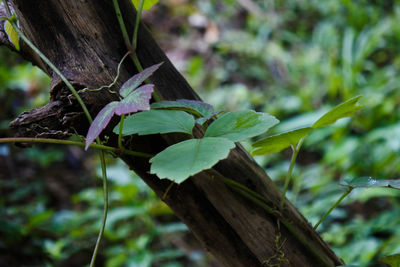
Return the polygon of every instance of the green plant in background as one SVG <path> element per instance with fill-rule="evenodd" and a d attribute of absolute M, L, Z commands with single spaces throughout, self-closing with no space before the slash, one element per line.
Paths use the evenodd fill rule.
<path fill-rule="evenodd" d="M 219 37 L 206 52 L 198 51 L 186 67 L 186 74 L 190 82 L 194 81 L 202 90 L 199 95 L 217 108 L 223 107 L 232 110 L 243 107 L 271 113 L 283 121 L 270 131 L 275 134 L 310 125 L 327 111 L 327 107 L 358 94 L 363 95 L 363 104 L 368 107 L 360 112 L 353 120 L 344 119 L 333 125 L 310 132 L 303 145 L 287 196 L 315 226 L 328 207 L 333 205 L 343 193 L 337 186 L 339 179 L 369 176 L 387 179 L 397 179 L 399 172 L 398 142 L 399 100 L 399 37 L 399 5 L 394 1 L 374 3 L 367 1 L 253 1 L 263 17 L 250 10 L 243 16 L 244 10 L 239 4 L 226 3 L 223 8 L 214 2 L 198 3 L 198 12 L 204 15 L 210 24 L 215 23 L 219 30 Z M 343 208 L 335 209 L 320 227 L 324 240 L 330 242 L 336 253 L 347 262 L 356 262 L 363 266 L 373 265 L 379 256 L 397 253 L 399 249 L 397 224 L 398 196 L 395 190 L 375 188 L 354 190 L 344 202 Z M 282 154 L 272 154 L 256 158 L 274 180 L 283 188 L 290 163 L 285 150 Z M 212 59 L 207 58 L 207 53 L 216 49 Z"/>

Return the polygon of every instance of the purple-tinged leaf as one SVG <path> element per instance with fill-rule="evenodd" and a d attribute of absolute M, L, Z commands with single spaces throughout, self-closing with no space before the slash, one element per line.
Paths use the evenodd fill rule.
<path fill-rule="evenodd" d="M 115 109 L 115 114 L 119 115 L 133 113 L 139 111 L 145 110 L 149 110 L 150 108 L 150 101 L 152 93 L 154 89 L 154 85 L 152 84 L 147 84 L 149 85 L 144 85 L 140 87 L 135 90 L 125 98 L 119 102 L 119 103 Z"/>
<path fill-rule="evenodd" d="M 94 120 L 90 126 L 86 137 L 86 141 L 85 150 L 87 150 L 91 143 L 98 137 L 101 132 L 108 124 L 115 112 L 116 107 L 118 106 L 119 102 L 115 101 L 109 103 L 99 112 Z"/>
<path fill-rule="evenodd" d="M 152 66 L 145 69 L 141 72 L 135 75 L 125 82 L 120 89 L 119 92 L 120 95 L 125 98 L 126 97 L 136 88 L 140 85 L 149 77 L 160 67 L 163 62 Z"/>
<path fill-rule="evenodd" d="M 196 116 L 197 117 L 206 117 L 210 116 L 214 113 L 212 105 L 197 100 L 179 99 L 180 100 L 172 101 L 167 101 L 155 102 L 150 106 L 154 109 L 163 109 L 182 110 L 192 114 Z"/>

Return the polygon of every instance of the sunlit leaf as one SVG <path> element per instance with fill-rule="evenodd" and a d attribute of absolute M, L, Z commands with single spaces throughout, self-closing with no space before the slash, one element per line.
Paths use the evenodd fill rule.
<path fill-rule="evenodd" d="M 400 267 L 400 254 L 393 254 L 395 255 L 386 256 L 379 259 L 380 261 L 385 263 L 389 265 L 391 267 Z"/>
<path fill-rule="evenodd" d="M 115 109 L 119 103 L 120 102 L 114 101 L 109 103 L 98 113 L 98 114 L 90 126 L 86 137 L 86 141 L 85 150 L 87 150 L 91 143 L 98 137 L 101 132 L 108 124 L 115 112 Z"/>
<path fill-rule="evenodd" d="M 151 166 L 151 173 L 155 174 L 160 178 L 167 178 L 177 183 L 181 183 L 189 177 L 212 167 L 219 161 L 226 158 L 229 154 L 230 150 L 235 147 L 235 144 L 231 141 L 225 138 L 209 137 L 205 137 L 201 139 L 191 139 L 178 143 L 167 148 L 151 159 L 150 158 Z"/>
<path fill-rule="evenodd" d="M 284 149 L 290 146 L 294 146 L 303 138 L 310 132 L 314 129 L 311 127 L 306 127 L 276 135 L 265 138 L 258 141 L 253 144 L 254 150 L 252 151 L 252 155 L 262 155 L 279 152 Z"/>
<path fill-rule="evenodd" d="M 19 39 L 18 33 L 17 32 L 9 21 L 7 20 L 4 24 L 4 29 L 7 34 L 10 41 L 18 51 L 20 50 Z"/>
<path fill-rule="evenodd" d="M 342 184 L 346 186 L 357 188 L 361 187 L 365 188 L 386 187 L 400 190 L 400 180 L 378 180 L 371 177 L 358 177 L 360 178 L 355 178 L 348 181 L 344 181 Z"/>
<path fill-rule="evenodd" d="M 249 110 L 240 110 L 242 111 L 229 112 L 223 115 L 212 123 L 208 128 L 205 134 L 205 137 L 223 137 L 235 142 L 250 138 L 261 134 L 265 132 L 270 128 L 280 122 L 276 118 L 268 114 L 264 113 L 259 113 Z"/>
<path fill-rule="evenodd" d="M 139 87 L 131 93 L 125 98 L 121 100 L 115 110 L 115 114 L 119 115 L 132 113 L 135 112 L 139 111 L 148 110 L 150 109 L 150 105 L 149 101 L 150 101 L 154 86 L 153 84 L 150 84 Z"/>
<path fill-rule="evenodd" d="M 183 111 L 171 110 L 152 110 L 148 111 L 137 113 L 127 117 L 125 120 L 122 135 L 128 135 L 135 134 L 144 135 L 162 133 L 180 132 L 190 134 L 192 134 L 192 130 L 195 124 L 194 118 L 189 114 Z M 119 123 L 114 129 L 115 134 L 119 132 Z"/>
<path fill-rule="evenodd" d="M 122 97 L 126 97 L 136 88 L 140 85 L 156 71 L 163 63 L 159 63 L 159 64 L 154 65 L 145 69 L 141 72 L 135 75 L 126 81 L 121 87 L 119 91 L 119 93 Z"/>
<path fill-rule="evenodd" d="M 153 109 L 166 109 L 183 110 L 194 115 L 198 117 L 206 117 L 210 116 L 214 113 L 213 106 L 204 102 L 195 100 L 179 99 L 181 100 L 171 101 L 166 101 L 156 102 L 151 105 L 152 110 Z"/>
<path fill-rule="evenodd" d="M 154 5 L 158 3 L 158 0 L 143 0 L 145 1 L 143 5 L 143 9 L 146 10 L 150 10 L 153 6 Z M 141 0 L 132 0 L 132 2 L 134 5 L 136 9 L 138 9 L 140 1 Z"/>
<path fill-rule="evenodd" d="M 358 104 L 358 100 L 362 97 L 361 96 L 357 96 L 342 103 L 337 106 L 328 112 L 315 122 L 312 126 L 314 128 L 320 128 L 334 123 L 339 119 L 346 117 L 352 116 L 355 112 L 362 108 L 362 106 Z"/>

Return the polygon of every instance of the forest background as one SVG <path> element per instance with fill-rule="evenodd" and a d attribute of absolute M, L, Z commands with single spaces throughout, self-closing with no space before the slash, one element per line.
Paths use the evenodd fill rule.
<path fill-rule="evenodd" d="M 310 124 L 332 107 L 356 95 L 361 95 L 364 108 L 352 118 L 343 119 L 334 125 L 312 132 L 305 142 L 294 170 L 293 182 L 287 196 L 313 225 L 346 190 L 339 185 L 340 180 L 368 176 L 378 179 L 398 179 L 400 168 L 400 80 L 398 75 L 400 66 L 400 5 L 397 1 L 337 0 L 214 1 L 164 0 L 143 13 L 143 20 L 149 27 L 157 41 L 174 64 L 206 102 L 213 104 L 216 110 L 236 110 L 248 108 L 272 114 L 282 121 L 268 133 L 277 133 Z M 4 261 L 14 266 L 83 266 L 88 263 L 100 224 L 103 204 L 99 162 L 96 157 L 88 157 L 80 148 L 49 145 L 37 145 L 29 149 L 0 145 L 0 267 Z M 109 158 L 110 194 L 110 209 L 104 240 L 98 261 L 99 266 L 219 266 L 210 255 L 203 251 L 185 227 L 139 178 L 134 176 L 117 160 Z M 364 266 L 381 266 L 377 260 L 383 256 L 400 253 L 400 204 L 398 191 L 384 188 L 368 189 L 355 189 L 318 229 L 323 238 L 346 263 L 355 263 Z M 49 78 L 39 70 L 0 46 L 0 137 L 12 136 L 8 124 L 22 111 L 48 103 Z M 290 159 L 290 150 L 280 153 L 256 158 L 275 182 L 282 187 Z M 244 147 L 250 148 L 249 143 L 243 142 Z"/>

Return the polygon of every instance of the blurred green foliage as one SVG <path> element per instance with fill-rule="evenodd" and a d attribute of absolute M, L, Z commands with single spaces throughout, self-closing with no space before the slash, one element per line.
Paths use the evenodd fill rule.
<path fill-rule="evenodd" d="M 165 0 L 144 13 L 144 18 L 171 59 L 205 101 L 214 105 L 216 110 L 235 110 L 248 108 L 271 113 L 283 122 L 268 132 L 274 134 L 309 125 L 331 107 L 356 95 L 363 95 L 361 102 L 365 107 L 352 118 L 343 119 L 334 125 L 314 131 L 307 138 L 299 157 L 288 197 L 313 225 L 345 190 L 338 183 L 340 179 L 367 176 L 388 179 L 398 179 L 400 170 L 400 75 L 400 2 L 394 0 L 380 1 L 354 0 L 295 0 L 189 1 Z M 0 180 L 0 254 L 17 251 L 21 243 L 30 244 L 17 254 L 37 259 L 43 264 L 65 266 L 79 260 L 79 264 L 87 264 L 100 222 L 102 202 L 101 188 L 86 184 L 68 192 L 68 206 L 54 205 L 48 195 L 46 183 L 38 177 L 25 180 L 23 172 L 16 172 L 22 177 L 13 177 L 4 170 Z M 111 190 L 110 195 L 111 208 L 99 263 L 105 266 L 196 266 L 207 265 L 207 256 L 188 245 L 186 229 L 139 179 L 131 174 L 117 161 L 110 161 Z M 380 266 L 377 258 L 400 252 L 400 204 L 398 191 L 382 188 L 370 189 L 356 189 L 322 224 L 319 229 L 323 237 L 346 263 L 364 266 Z M 6 103 L 7 116 L 0 114 L 1 135 L 6 136 L 8 122 L 27 106 L 43 105 L 47 98 L 46 78 L 30 65 L 19 65 L 19 59 L 8 54 L 2 49 L 0 53 L 0 99 Z M 28 172 L 43 173 L 54 164 L 63 164 L 72 152 L 51 147 L 41 147 L 35 151 L 19 153 L 1 146 L 0 153 L 2 158 L 10 158 L 18 164 L 29 161 Z M 290 153 L 285 151 L 256 159 L 278 185 L 282 186 L 289 165 Z M 87 156 L 81 156 L 86 173 L 79 179 L 93 180 L 96 175 L 86 170 L 97 163 Z M 34 97 L 22 103 L 16 95 L 25 92 Z"/>
<path fill-rule="evenodd" d="M 344 190 L 338 184 L 339 179 L 364 176 L 388 179 L 398 179 L 400 168 L 400 142 L 399 135 L 400 99 L 399 80 L 400 44 L 399 35 L 400 3 L 396 1 L 347 1 L 343 0 L 315 1 L 255 1 L 202 1 L 198 3 L 199 13 L 206 18 L 204 40 L 211 31 L 217 31 L 218 37 L 208 44 L 208 49 L 194 51 L 183 69 L 190 82 L 206 101 L 221 109 L 233 110 L 250 108 L 271 113 L 283 122 L 269 132 L 271 134 L 308 126 L 331 107 L 357 95 L 362 95 L 361 103 L 366 107 L 350 119 L 344 119 L 332 126 L 314 131 L 307 138 L 299 157 L 289 197 L 311 223 L 315 224 L 323 214 L 340 196 Z M 356 189 L 344 203 L 325 221 L 320 229 L 324 238 L 347 263 L 355 263 L 364 266 L 378 266 L 377 258 L 400 252 L 398 222 L 400 209 L 398 191 L 387 189 Z M 290 152 L 255 158 L 265 167 L 268 174 L 281 186 L 288 169 Z"/>

